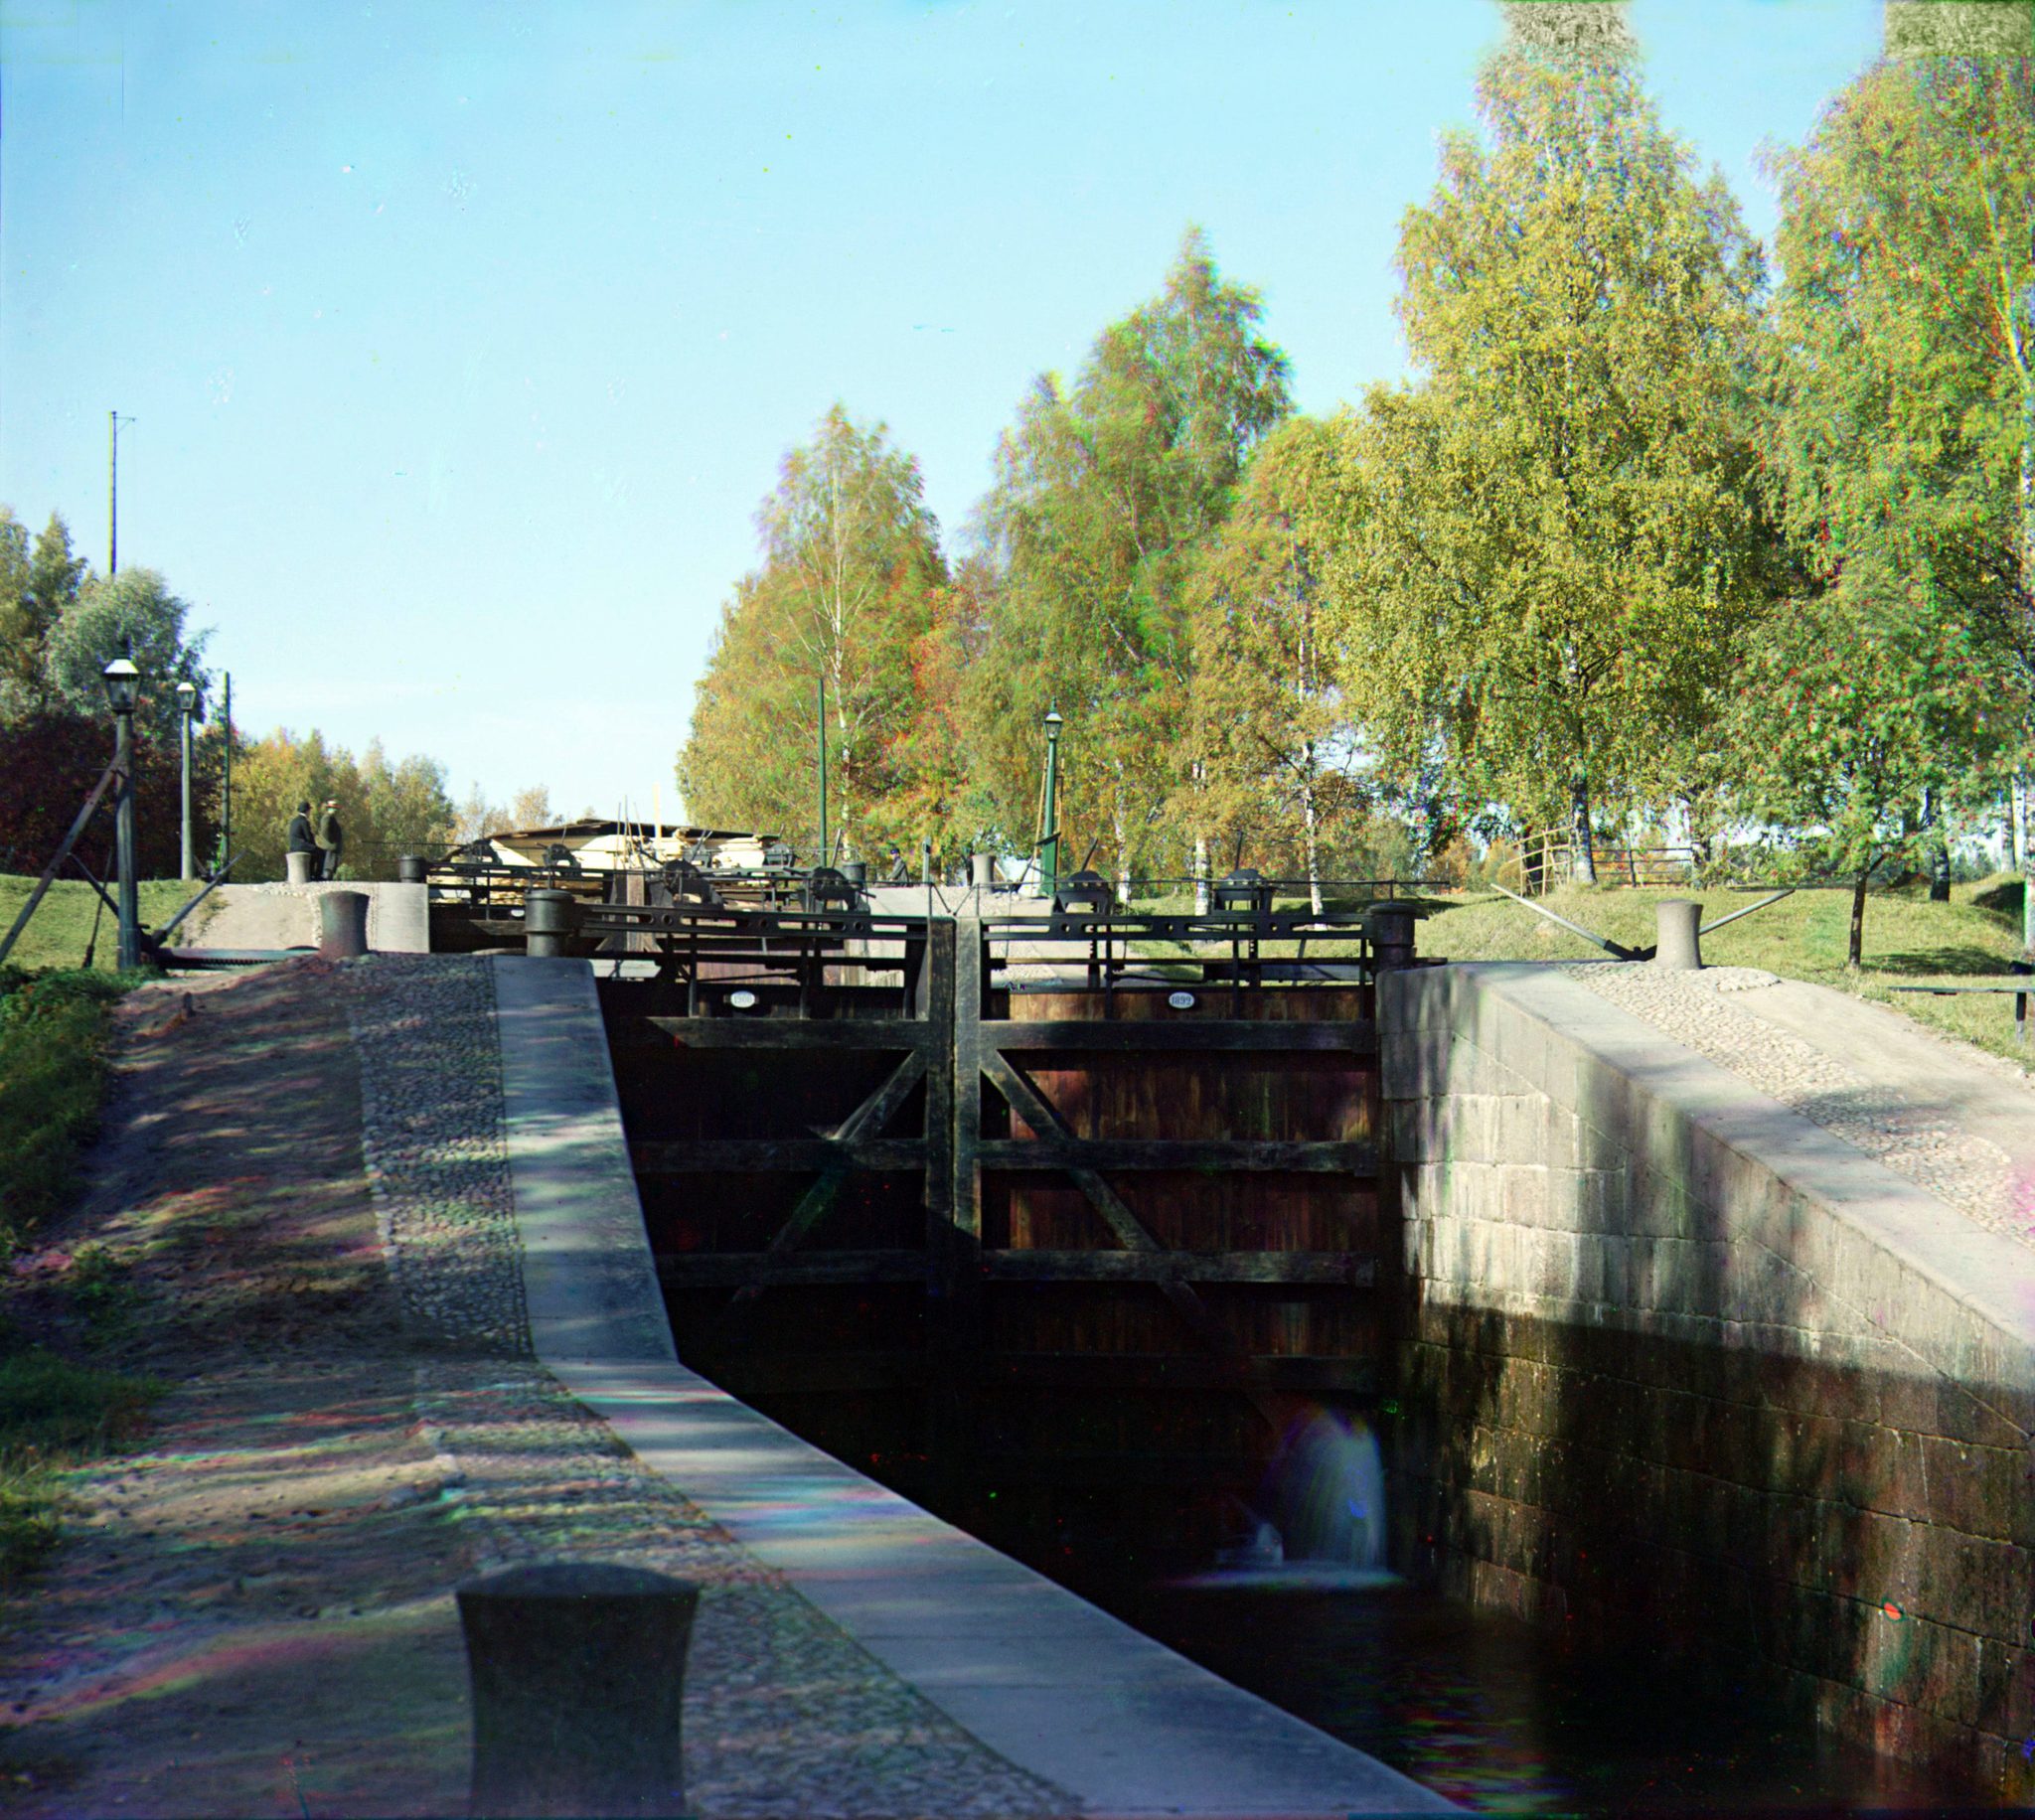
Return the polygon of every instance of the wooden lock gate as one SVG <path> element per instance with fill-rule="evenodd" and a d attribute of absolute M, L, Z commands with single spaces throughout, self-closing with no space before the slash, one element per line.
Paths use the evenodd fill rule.
<path fill-rule="evenodd" d="M 1367 946 L 1342 980 L 1269 985 L 1216 963 L 1194 988 L 1093 978 L 1079 955 L 1072 980 L 998 978 L 993 946 L 1052 951 L 1041 925 L 864 916 L 827 943 L 814 924 L 667 927 L 660 978 L 600 982 L 631 1149 L 680 1355 L 696 1369 L 845 1459 L 1020 1554 L 1042 1559 L 1086 1541 L 1194 1555 L 1233 1528 L 1289 1422 L 1324 1402 L 1361 1408 L 1377 1394 L 1386 1337 L 1376 1289 L 1388 1232 L 1379 1203 L 1377 1047 Z"/>

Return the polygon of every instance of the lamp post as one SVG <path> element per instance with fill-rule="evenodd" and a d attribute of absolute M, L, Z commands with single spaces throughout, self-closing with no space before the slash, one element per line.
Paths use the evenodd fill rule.
<path fill-rule="evenodd" d="M 2035 383 L 2024 386 L 2024 408 L 2020 462 L 2022 524 L 2020 561 L 2022 590 L 2035 613 Z M 2024 953 L 2035 958 L 2035 837 L 2025 840 L 2022 857 L 2023 885 L 2023 931 Z M 2035 349 L 2035 276 L 2024 291 L 2023 372 L 2028 368 L 2028 352 Z"/>
<path fill-rule="evenodd" d="M 139 964 L 138 905 L 134 835 L 134 789 L 132 739 L 132 717 L 138 698 L 139 671 L 125 655 L 110 662 L 102 672 L 102 679 L 116 724 L 115 763 L 119 773 L 116 802 L 116 891 L 118 931 L 117 964 L 122 971 L 132 970 Z"/>
<path fill-rule="evenodd" d="M 176 690 L 181 711 L 181 879 L 187 883 L 193 881 L 192 770 L 193 721 L 198 699 L 198 691 L 194 683 L 187 680 L 178 682 Z"/>
<path fill-rule="evenodd" d="M 1053 703 L 1043 721 L 1047 745 L 1040 836 L 1040 868 L 1043 895 L 1051 899 L 1057 888 L 1059 840 L 1056 813 L 1057 764 L 1057 742 L 1063 721 Z"/>

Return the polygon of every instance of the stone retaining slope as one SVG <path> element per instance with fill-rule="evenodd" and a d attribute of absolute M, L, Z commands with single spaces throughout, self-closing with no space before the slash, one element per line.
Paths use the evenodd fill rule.
<path fill-rule="evenodd" d="M 1589 1639 L 1642 1639 L 1692 1675 L 1705 1662 L 1785 1688 L 1835 1731 L 2025 1798 L 2035 1787 L 2023 1744 L 2035 1735 L 2030 1436 L 2035 1430 L 2035 1253 L 1554 970 L 1497 964 L 1413 971 L 1381 982 L 1385 1084 L 1401 1203 L 1409 1299 L 1400 1357 L 1404 1413 L 1392 1466 L 1401 1558 L 1482 1602 L 1557 1617 Z"/>

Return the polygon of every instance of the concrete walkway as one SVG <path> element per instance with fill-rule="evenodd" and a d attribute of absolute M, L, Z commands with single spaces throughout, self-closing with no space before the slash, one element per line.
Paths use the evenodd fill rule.
<path fill-rule="evenodd" d="M 1190 1663 L 813 1447 L 676 1362 L 629 1167 L 590 969 L 586 962 L 503 958 L 493 961 L 510 1164 L 533 1343 L 540 1359 L 637 1454 L 927 1700 L 1015 1766 L 1068 1791 L 1091 1815 L 1321 1816 L 1454 1811 L 1441 1796 Z"/>
<path fill-rule="evenodd" d="M 316 947 L 320 936 L 317 896 L 335 890 L 357 891 L 369 896 L 368 938 L 370 949 L 385 953 L 425 953 L 429 951 L 427 887 L 421 884 L 362 883 L 343 880 L 298 886 L 281 883 L 221 885 L 195 916 L 203 919 L 196 930 L 180 930 L 176 939 L 181 945 L 206 950 L 277 951 Z"/>

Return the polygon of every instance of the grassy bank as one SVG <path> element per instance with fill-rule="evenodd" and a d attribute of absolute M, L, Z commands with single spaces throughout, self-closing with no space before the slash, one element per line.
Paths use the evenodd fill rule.
<path fill-rule="evenodd" d="M 2021 951 L 2019 881 L 1994 879 L 1955 887 L 1950 903 L 1931 903 L 1924 887 L 1871 894 L 1866 907 L 1862 969 L 1854 975 L 1845 969 L 1850 901 L 1849 890 L 1802 890 L 1703 938 L 1703 957 L 1711 965 L 1752 967 L 1887 1003 L 1919 1023 L 2031 1067 L 2035 1053 L 2016 1043 L 2010 995 L 1975 994 L 1942 997 L 1893 992 L 1892 986 L 1934 980 L 2001 980 Z M 1420 925 L 1419 953 L 1458 961 L 1510 960 L 1553 962 L 1606 959 L 1602 950 L 1502 896 L 1472 890 L 1450 898 Z M 1561 886 L 1538 901 L 1571 921 L 1630 948 L 1651 944 L 1657 901 L 1693 895 L 1702 900 L 1705 922 L 1757 903 L 1764 890 Z M 1148 910 L 1185 911 L 1191 900 L 1178 895 L 1139 905 Z M 1308 954 L 1326 960 L 1353 949 L 1328 941 L 1308 944 Z M 1153 944 L 1148 950 L 1156 960 L 1184 952 L 1178 945 Z"/>
<path fill-rule="evenodd" d="M 0 1292 L 0 1592 L 6 1592 L 56 1545 L 61 1529 L 61 1471 L 115 1443 L 141 1423 L 154 1387 L 25 1339 L 3 1305 L 16 1294 L 15 1259 L 75 1198 L 79 1158 L 97 1131 L 103 1097 L 109 1009 L 132 980 L 111 973 L 56 972 L 33 976 L 12 967 L 0 970 L 0 1272 L 6 1273 Z M 41 1288 L 69 1316 L 79 1350 L 90 1351 L 104 1334 L 107 1313 L 118 1308 L 121 1289 L 102 1250 L 88 1246 L 54 1263 Z"/>
<path fill-rule="evenodd" d="M 11 967 L 0 971 L 0 1259 L 27 1243 L 41 1224 L 68 1203 L 75 1189 L 78 1159 L 96 1132 L 104 1086 L 104 1061 L 109 1006 L 132 982 L 118 974 L 73 971 L 30 976 Z"/>
<path fill-rule="evenodd" d="M 9 966 L 34 972 L 82 968 L 88 943 L 93 949 L 92 968 L 109 973 L 116 965 L 116 932 L 113 916 L 101 907 L 89 883 L 78 877 L 56 880 L 6 960 Z M 142 880 L 138 889 L 140 919 L 145 928 L 157 928 L 166 922 L 202 887 L 173 880 Z M 0 935 L 10 928 L 36 882 L 33 878 L 0 873 Z M 92 939 L 94 908 L 99 910 L 96 940 Z"/>
<path fill-rule="evenodd" d="M 2011 997 L 1996 993 L 1944 997 L 1892 992 L 1891 986 L 1933 980 L 1999 980 L 2021 952 L 2018 889 L 1995 880 L 1955 887 L 1950 903 L 1931 903 L 1924 888 L 1871 895 L 1865 914 L 1862 970 L 1852 975 L 1845 967 L 1850 895 L 1846 890 L 1801 891 L 1703 938 L 1703 959 L 1710 965 L 1752 967 L 1884 1002 L 1918 1022 L 2026 1065 L 2035 1057 L 2015 1041 Z M 1420 952 L 1457 960 L 1602 960 L 1603 952 L 1510 901 L 1466 894 L 1466 901 L 1425 920 L 1419 933 Z M 1757 902 L 1764 892 L 1567 886 L 1540 899 L 1547 907 L 1611 940 L 1638 947 L 1653 941 L 1657 900 L 1695 895 L 1707 922 Z"/>

